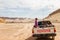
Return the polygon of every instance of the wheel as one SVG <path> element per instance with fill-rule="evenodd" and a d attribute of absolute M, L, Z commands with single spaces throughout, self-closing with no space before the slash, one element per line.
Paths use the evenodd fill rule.
<path fill-rule="evenodd" d="M 56 39 L 54 38 L 56 37 L 52 36 L 52 40 Z"/>

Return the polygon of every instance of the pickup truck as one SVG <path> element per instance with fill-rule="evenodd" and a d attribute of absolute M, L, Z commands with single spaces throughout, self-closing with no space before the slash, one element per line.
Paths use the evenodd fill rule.
<path fill-rule="evenodd" d="M 38 23 L 36 19 L 36 22 L 34 26 L 33 25 L 32 34 L 33 37 L 39 37 L 37 38 L 43 37 L 47 37 L 48 39 L 48 37 L 53 39 L 51 40 L 55 40 L 54 39 L 56 35 L 56 30 L 54 25 L 49 21 L 43 21 L 45 20 L 41 21 L 38 21 Z"/>

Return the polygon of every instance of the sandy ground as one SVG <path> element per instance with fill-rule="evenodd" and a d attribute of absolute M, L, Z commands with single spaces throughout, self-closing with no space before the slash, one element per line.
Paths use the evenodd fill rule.
<path fill-rule="evenodd" d="M 9 24 L 0 24 L 0 40 L 24 40 L 28 38 L 28 37 L 32 35 L 30 35 L 31 33 L 32 25 L 31 27 L 32 23 L 13 23 L 15 24 L 11 23 L 7 23 Z"/>
<path fill-rule="evenodd" d="M 32 37 L 32 33 L 31 32 L 33 25 L 33 23 L 6 23 L 8 24 L 4 23 L 5 24 L 1 23 L 0 24 L 0 40 L 34 40 L 36 39 Z M 56 35 L 55 40 L 60 40 L 60 23 L 52 23 L 55 25 L 57 32 L 56 31 L 57 35 L 57 37 Z M 49 39 L 39 39 L 42 40 L 51 40 Z"/>

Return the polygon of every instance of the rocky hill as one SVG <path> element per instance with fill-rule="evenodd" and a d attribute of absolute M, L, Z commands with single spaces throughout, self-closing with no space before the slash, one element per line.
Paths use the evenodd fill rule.
<path fill-rule="evenodd" d="M 45 19 L 49 20 L 53 22 L 60 22 L 60 9 L 59 9 L 55 11 L 50 14 L 48 14 L 50 15 L 45 18 Z"/>

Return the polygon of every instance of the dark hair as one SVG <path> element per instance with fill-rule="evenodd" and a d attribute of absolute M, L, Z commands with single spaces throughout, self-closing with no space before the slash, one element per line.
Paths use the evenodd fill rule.
<path fill-rule="evenodd" d="M 38 20 L 36 17 L 35 20 Z"/>

